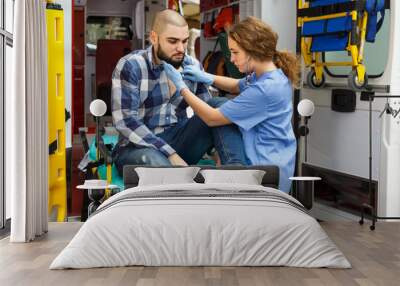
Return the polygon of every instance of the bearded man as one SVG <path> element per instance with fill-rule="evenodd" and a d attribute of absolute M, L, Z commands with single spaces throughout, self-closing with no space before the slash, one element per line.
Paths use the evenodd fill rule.
<path fill-rule="evenodd" d="M 208 150 L 214 146 L 219 155 L 222 164 L 237 164 L 246 165 L 247 160 L 244 151 L 242 138 L 237 126 L 233 125 L 210 128 L 197 116 L 187 117 L 187 105 L 173 83 L 168 78 L 161 61 L 167 62 L 179 70 L 188 65 L 200 66 L 199 62 L 186 54 L 186 50 L 189 37 L 188 24 L 182 16 L 173 10 L 165 10 L 158 13 L 154 19 L 150 36 L 151 45 L 145 50 L 134 51 L 120 59 L 113 73 L 112 86 L 112 115 L 114 124 L 119 132 L 119 141 L 113 152 L 113 159 L 118 170 L 122 174 L 123 165 L 148 165 L 159 166 L 196 164 Z M 187 85 L 195 95 L 215 107 L 219 106 L 226 100 L 218 97 L 212 99 L 205 84 L 185 81 Z"/>

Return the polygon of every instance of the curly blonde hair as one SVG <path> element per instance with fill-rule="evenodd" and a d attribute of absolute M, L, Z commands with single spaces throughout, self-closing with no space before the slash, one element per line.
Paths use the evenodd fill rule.
<path fill-rule="evenodd" d="M 273 31 L 271 27 L 255 17 L 249 17 L 229 28 L 228 32 L 228 36 L 233 40 L 251 57 L 256 60 L 263 61 L 273 61 L 276 66 L 281 69 L 291 82 L 293 86 L 297 87 L 299 83 L 300 68 L 300 64 L 297 56 L 289 52 L 283 51 L 277 51 L 276 48 L 278 40 L 278 34 Z"/>

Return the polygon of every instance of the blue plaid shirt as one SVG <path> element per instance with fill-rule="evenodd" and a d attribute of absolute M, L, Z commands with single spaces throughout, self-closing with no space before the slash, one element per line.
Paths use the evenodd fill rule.
<path fill-rule="evenodd" d="M 120 134 L 119 146 L 125 146 L 130 142 L 142 147 L 150 147 L 160 151 L 168 157 L 176 151 L 156 134 L 162 133 L 165 129 L 174 125 L 178 122 L 187 118 L 186 109 L 188 106 L 178 91 L 171 95 L 166 73 L 163 69 L 162 65 L 157 65 L 153 63 L 152 52 L 152 45 L 148 49 L 144 50 L 135 51 L 127 55 L 120 59 L 113 73 L 112 80 L 112 112 L 113 122 Z M 211 98 L 206 85 L 188 81 L 185 82 L 189 89 L 200 98 L 206 101 Z M 195 65 L 200 66 L 200 63 L 195 59 L 185 54 L 183 65 Z"/>

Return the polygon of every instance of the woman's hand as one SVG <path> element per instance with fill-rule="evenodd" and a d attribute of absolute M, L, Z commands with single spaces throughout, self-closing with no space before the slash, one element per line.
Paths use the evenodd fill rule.
<path fill-rule="evenodd" d="M 185 88 L 188 88 L 184 82 L 182 77 L 181 73 L 172 66 L 164 61 L 162 61 L 163 66 L 168 78 L 173 82 L 175 86 L 179 93 Z"/>
<path fill-rule="evenodd" d="M 203 83 L 209 85 L 213 84 L 215 77 L 215 76 L 209 73 L 203 71 L 198 67 L 194 65 L 187 65 L 189 66 L 185 66 L 183 72 L 185 81 L 186 80 L 190 80 L 190 81 Z"/>

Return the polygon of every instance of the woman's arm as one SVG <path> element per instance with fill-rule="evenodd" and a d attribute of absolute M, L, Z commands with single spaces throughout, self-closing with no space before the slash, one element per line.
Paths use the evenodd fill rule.
<path fill-rule="evenodd" d="M 215 75 L 213 85 L 217 87 L 218 88 L 233 94 L 237 94 L 240 92 L 239 87 L 239 80 L 233 78 Z"/>
<path fill-rule="evenodd" d="M 226 125 L 231 124 L 231 122 L 217 109 L 210 106 L 205 102 L 200 99 L 191 92 L 188 88 L 181 89 L 181 94 L 190 107 L 193 109 L 194 113 L 202 119 L 208 126 L 212 127 Z"/>
<path fill-rule="evenodd" d="M 209 85 L 213 84 L 218 88 L 229 92 L 234 94 L 238 94 L 240 92 L 239 87 L 239 80 L 228 77 L 223 76 L 219 76 L 208 73 L 202 70 L 198 67 L 193 65 L 189 65 L 184 67 L 183 75 L 185 79 L 190 80 L 194 82 L 201 82 Z"/>

